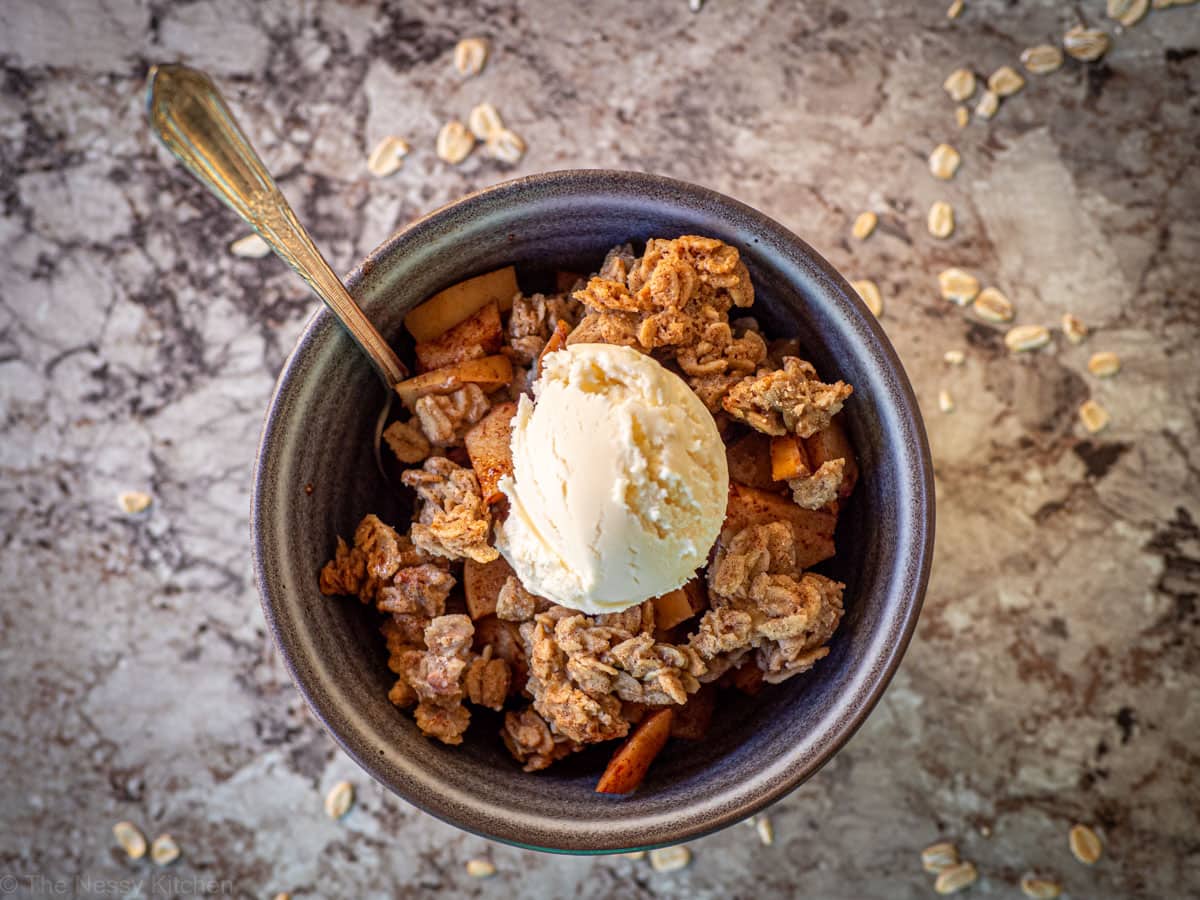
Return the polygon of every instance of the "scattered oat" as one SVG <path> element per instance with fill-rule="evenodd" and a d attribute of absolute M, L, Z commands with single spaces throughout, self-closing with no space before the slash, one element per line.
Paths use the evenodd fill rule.
<path fill-rule="evenodd" d="M 955 404 L 952 396 L 948 390 L 942 388 L 938 395 L 938 407 L 942 413 L 949 413 L 953 412 L 955 408 Z"/>
<path fill-rule="evenodd" d="M 1123 27 L 1131 27 L 1139 22 L 1148 13 L 1150 5 L 1149 0 L 1108 0 L 1107 7 L 1107 14 L 1109 18 L 1117 20 Z"/>
<path fill-rule="evenodd" d="M 774 831 L 772 822 L 767 816 L 763 815 L 756 819 L 756 829 L 760 842 L 766 846 L 771 846 L 774 842 Z"/>
<path fill-rule="evenodd" d="M 980 317 L 988 321 L 999 323 L 1010 322 L 1014 316 L 1013 306 L 1006 296 L 1000 291 L 992 286 L 982 290 L 977 297 L 974 304 L 974 309 Z"/>
<path fill-rule="evenodd" d="M 522 138 L 514 132 L 505 128 L 503 128 L 489 136 L 485 145 L 485 152 L 494 159 L 510 164 L 516 164 L 526 152 L 526 145 Z"/>
<path fill-rule="evenodd" d="M 1050 335 L 1048 329 L 1040 325 L 1020 325 L 1012 328 L 1007 332 L 1004 339 L 1007 347 L 1013 352 L 1023 352 L 1037 349 L 1049 343 Z"/>
<path fill-rule="evenodd" d="M 466 870 L 469 876 L 473 878 L 484 879 L 492 877 L 496 874 L 496 866 L 488 860 L 476 858 L 469 860 L 466 864 Z"/>
<path fill-rule="evenodd" d="M 957 848 L 952 842 L 938 842 L 924 849 L 921 853 L 922 865 L 926 872 L 937 873 L 960 863 Z"/>
<path fill-rule="evenodd" d="M 960 68 L 952 72 L 943 83 L 943 87 L 953 100 L 961 102 L 971 97 L 976 87 L 976 77 L 970 69 Z"/>
<path fill-rule="evenodd" d="M 121 821 L 113 825 L 112 830 L 117 841 L 125 851 L 130 859 L 140 859 L 145 855 L 147 848 L 146 838 L 133 822 Z"/>
<path fill-rule="evenodd" d="M 964 4 L 963 0 L 952 0 L 952 2 L 948 9 L 946 14 L 949 19 L 957 19 L 961 14 L 964 8 Z"/>
<path fill-rule="evenodd" d="M 500 115 L 493 104 L 485 102 L 477 105 L 468 114 L 467 127 L 479 141 L 486 141 L 495 133 L 499 131 L 504 127 Z"/>
<path fill-rule="evenodd" d="M 1087 29 L 1081 26 L 1074 26 L 1063 36 L 1063 47 L 1068 54 L 1081 61 L 1094 61 L 1100 58 L 1110 49 L 1111 39 L 1107 33 L 1096 29 Z"/>
<path fill-rule="evenodd" d="M 1080 862 L 1089 865 L 1096 863 L 1102 855 L 1102 847 L 1099 837 L 1090 827 L 1078 823 L 1069 830 L 1069 844 L 1072 853 Z M 1088 401 L 1080 409 L 1081 417 L 1089 431 L 1094 433 L 1102 429 L 1108 421 L 1108 413 L 1093 401 Z M 1098 414 L 1091 422 L 1099 424 L 1089 424 L 1091 409 L 1088 417 L 1084 417 L 1084 410 L 1091 405 Z"/>
<path fill-rule="evenodd" d="M 153 501 L 152 496 L 148 493 L 137 491 L 126 491 L 118 494 L 117 501 L 122 510 L 128 514 L 134 515 L 145 511 L 150 506 Z"/>
<path fill-rule="evenodd" d="M 1121 364 L 1119 356 L 1113 352 L 1104 351 L 1095 353 L 1090 358 L 1087 365 L 1089 372 L 1097 377 L 1110 377 L 1120 372 Z"/>
<path fill-rule="evenodd" d="M 937 238 L 948 238 L 953 232 L 955 227 L 954 212 L 953 207 L 945 201 L 936 201 L 931 206 L 928 214 L 927 227 L 930 234 Z"/>
<path fill-rule="evenodd" d="M 953 894 L 966 888 L 977 880 L 978 875 L 975 865 L 970 862 L 963 862 L 943 870 L 939 873 L 935 883 L 935 891 L 939 894 L 944 895 Z"/>
<path fill-rule="evenodd" d="M 1079 344 L 1085 339 L 1088 333 L 1088 328 L 1082 321 L 1070 313 L 1065 313 L 1062 318 L 1062 330 L 1069 341 L 1074 344 Z"/>
<path fill-rule="evenodd" d="M 1061 886 L 1055 881 L 1044 878 L 1027 875 L 1021 878 L 1020 885 L 1021 889 L 1026 896 L 1038 900 L 1054 900 L 1061 895 Z"/>
<path fill-rule="evenodd" d="M 1014 69 L 1007 65 L 999 68 L 989 77 L 987 82 L 989 90 L 1002 98 L 1010 96 L 1020 91 L 1025 86 L 1025 79 Z"/>
<path fill-rule="evenodd" d="M 969 123 L 970 114 L 968 108 L 963 105 L 959 105 L 955 111 L 955 119 L 956 123 L 959 128 L 965 128 Z"/>
<path fill-rule="evenodd" d="M 241 258 L 263 258 L 271 254 L 271 248 L 263 238 L 257 233 L 252 233 L 233 242 L 229 247 L 231 254 Z"/>
<path fill-rule="evenodd" d="M 929 168 L 932 175 L 943 180 L 949 180 L 953 178 L 961 162 L 961 157 L 957 150 L 948 144 L 943 143 L 938 145 L 931 153 L 929 159 Z"/>
<path fill-rule="evenodd" d="M 859 214 L 856 218 L 853 225 L 852 232 L 853 236 L 859 240 L 864 240 L 872 234 L 878 223 L 878 217 L 874 212 L 866 211 Z"/>
<path fill-rule="evenodd" d="M 981 118 L 989 120 L 995 115 L 998 110 L 999 104 L 999 96 L 991 90 L 987 90 L 982 93 L 975 107 L 975 114 Z"/>
<path fill-rule="evenodd" d="M 1044 44 L 1028 48 L 1021 53 L 1020 60 L 1025 69 L 1032 74 L 1039 75 L 1052 73 L 1060 68 L 1064 61 L 1062 51 L 1056 46 Z"/>
<path fill-rule="evenodd" d="M 393 174 L 401 168 L 404 158 L 410 151 L 409 144 L 403 139 L 397 136 L 389 135 L 381 140 L 368 157 L 367 166 L 369 172 L 376 177 L 384 177 Z"/>
<path fill-rule="evenodd" d="M 878 318 L 883 315 L 883 303 L 881 293 L 876 283 L 868 279 L 852 281 L 851 285 L 871 312 Z"/>
<path fill-rule="evenodd" d="M 326 812 L 331 818 L 340 819 L 348 813 L 355 801 L 355 788 L 349 781 L 341 781 L 334 785 L 327 795 L 324 802 Z"/>
<path fill-rule="evenodd" d="M 697 13 L 701 11 L 704 0 L 688 0 L 688 4 L 689 10 L 693 13 Z"/>
<path fill-rule="evenodd" d="M 454 50 L 454 65 L 459 74 L 465 77 L 469 77 L 479 74 L 483 69 L 487 59 L 489 50 L 488 42 L 481 38 L 468 38 L 459 41 Z"/>
<path fill-rule="evenodd" d="M 179 857 L 181 852 L 178 843 L 168 834 L 162 834 L 153 841 L 150 848 L 150 856 L 154 863 L 161 866 L 168 865 Z"/>
<path fill-rule="evenodd" d="M 462 122 L 458 120 L 452 120 L 443 125 L 437 136 L 436 143 L 436 150 L 437 156 L 446 162 L 453 164 L 459 164 L 469 156 L 475 146 L 475 138 Z"/>
<path fill-rule="evenodd" d="M 685 868 L 690 864 L 692 856 L 691 851 L 685 846 L 678 845 L 670 847 L 660 848 L 649 851 L 650 864 L 655 871 L 662 872 L 671 872 Z"/>
<path fill-rule="evenodd" d="M 287 892 L 278 892 L 272 900 L 291 900 L 291 894 Z"/>
<path fill-rule="evenodd" d="M 1100 845 L 1095 833 L 1085 826 L 1077 825 L 1072 828 L 1070 834 L 1070 843 L 1072 851 L 1080 861 L 1089 864 L 1099 858 Z M 1104 429 L 1110 423 L 1110 416 L 1106 409 L 1093 400 L 1088 400 L 1079 407 L 1080 420 L 1088 432 L 1094 434 Z M 1085 859 L 1084 854 L 1094 849 L 1095 853 L 1094 858 Z"/>
<path fill-rule="evenodd" d="M 959 268 L 953 267 L 941 271 L 938 276 L 939 285 L 942 298 L 961 306 L 969 305 L 979 294 L 981 286 L 978 278 Z"/>
<path fill-rule="evenodd" d="M 965 354 L 960 350 L 949 350 L 944 353 L 943 358 L 948 365 L 959 366 L 965 364 Z"/>
<path fill-rule="evenodd" d="M 639 860 L 644 859 L 647 855 L 647 851 L 643 850 L 639 850 L 620 854 L 622 857 L 633 860 Z"/>

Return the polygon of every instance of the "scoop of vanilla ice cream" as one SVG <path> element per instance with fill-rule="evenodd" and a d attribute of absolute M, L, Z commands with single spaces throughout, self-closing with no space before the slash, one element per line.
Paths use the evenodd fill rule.
<path fill-rule="evenodd" d="M 496 528 L 497 546 L 528 590 L 559 604 L 590 614 L 615 612 L 682 586 L 705 561 L 722 525 L 727 502 L 728 472 L 724 447 L 711 414 L 684 381 L 647 356 L 627 347 L 602 344 L 577 344 L 544 357 L 541 375 L 533 388 L 536 404 L 523 395 L 514 419 L 511 445 L 514 471 L 499 483 L 510 502 L 509 516 Z"/>

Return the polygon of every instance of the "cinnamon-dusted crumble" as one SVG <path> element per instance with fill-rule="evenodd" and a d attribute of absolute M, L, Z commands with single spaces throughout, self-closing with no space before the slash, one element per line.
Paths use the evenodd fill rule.
<path fill-rule="evenodd" d="M 461 467 L 447 458 L 438 456 L 427 459 L 421 469 L 410 469 L 401 476 L 402 484 L 415 490 L 421 502 L 421 511 L 411 530 L 412 544 L 429 553 L 451 559 L 471 558 L 479 562 L 487 562 L 497 558 L 499 554 L 488 542 L 491 529 L 491 517 L 481 495 L 477 477 L 471 469 Z"/>
<path fill-rule="evenodd" d="M 411 416 L 385 430 L 385 441 L 406 468 L 399 481 L 414 492 L 414 516 L 405 534 L 369 514 L 319 574 L 322 593 L 355 595 L 385 616 L 381 628 L 395 682 L 387 695 L 400 708 L 411 708 L 420 731 L 447 744 L 459 744 L 471 721 L 470 705 L 505 712 L 500 738 L 525 771 L 536 772 L 590 744 L 622 738 L 650 722 L 664 736 L 664 710 L 680 711 L 683 737 L 702 735 L 721 688 L 751 692 L 806 671 L 824 656 L 843 613 L 842 584 L 804 568 L 830 556 L 836 517 L 859 472 L 837 414 L 853 391 L 843 381 L 822 382 L 795 338 L 766 336 L 755 319 L 739 311 L 754 304 L 753 284 L 737 249 L 710 237 L 651 239 L 640 256 L 628 243 L 611 249 L 595 274 L 558 273 L 558 293 L 515 293 L 512 269 L 482 275 L 438 296 L 415 313 L 421 374 L 399 390 Z M 614 614 L 589 616 L 554 604 L 528 590 L 497 555 L 492 536 L 493 519 L 506 515 L 506 501 L 494 484 L 510 461 L 505 427 L 519 396 L 528 392 L 542 354 L 563 344 L 598 342 L 632 346 L 680 374 L 713 414 L 729 454 L 733 504 L 708 567 L 686 587 Z M 783 467 L 774 468 L 772 444 L 782 453 Z M 700 726 L 687 712 L 704 708 Z"/>
<path fill-rule="evenodd" d="M 425 439 L 434 447 L 444 448 L 460 444 L 467 430 L 488 412 L 490 404 L 482 389 L 476 384 L 468 384 L 447 395 L 430 395 L 417 399 L 415 406 L 415 415 Z"/>
<path fill-rule="evenodd" d="M 790 356 L 783 358 L 783 369 L 762 372 L 757 377 L 744 380 L 731 389 L 723 402 L 724 409 L 736 418 L 767 434 L 778 436 L 793 433 L 805 438 L 829 426 L 831 420 L 852 392 L 852 387 L 840 381 L 830 384 L 819 381 L 814 366 L 803 360 Z"/>

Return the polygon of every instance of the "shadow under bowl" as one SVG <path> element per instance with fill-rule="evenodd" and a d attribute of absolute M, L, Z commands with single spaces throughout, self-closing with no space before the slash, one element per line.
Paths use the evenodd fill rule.
<path fill-rule="evenodd" d="M 285 365 L 266 417 L 255 474 L 252 533 L 256 573 L 266 619 L 290 672 L 314 712 L 352 759 L 397 795 L 451 824 L 496 840 L 530 848 L 578 853 L 615 851 L 680 842 L 725 827 L 778 800 L 817 771 L 866 719 L 896 669 L 916 625 L 933 552 L 934 490 L 927 440 L 910 384 L 881 327 L 841 276 L 809 246 L 773 220 L 730 198 L 684 182 L 639 173 L 585 170 L 548 173 L 510 181 L 466 197 L 401 229 L 352 272 L 347 287 L 382 333 L 404 354 L 403 316 L 415 305 L 448 284 L 510 263 L 530 277 L 555 269 L 594 271 L 609 246 L 692 233 L 715 237 L 739 248 L 757 289 L 753 312 L 770 336 L 799 336 L 803 353 L 827 379 L 842 378 L 856 388 L 844 415 L 864 473 L 838 524 L 837 555 L 816 570 L 845 582 L 845 616 L 827 655 L 811 672 L 720 706 L 704 742 L 671 741 L 635 795 L 614 798 L 593 793 L 610 748 L 582 752 L 541 773 L 525 774 L 499 741 L 500 716 L 476 710 L 463 746 L 448 747 L 420 735 L 409 712 L 396 709 L 386 698 L 392 681 L 375 611 L 356 602 L 323 597 L 317 589 L 318 571 L 333 552 L 337 535 L 349 536 L 368 511 L 401 526 L 409 503 L 380 477 L 372 455 L 373 430 L 385 391 L 366 359 L 328 311 L 317 311 Z"/>

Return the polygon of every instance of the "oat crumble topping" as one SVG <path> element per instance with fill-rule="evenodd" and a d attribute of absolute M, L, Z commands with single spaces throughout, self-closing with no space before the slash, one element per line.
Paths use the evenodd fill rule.
<path fill-rule="evenodd" d="M 640 257 L 629 243 L 612 248 L 592 276 L 559 272 L 557 293 L 518 294 L 494 300 L 501 312 L 499 352 L 514 364 L 509 383 L 444 380 L 455 389 L 423 391 L 411 405 L 413 417 L 387 427 L 383 440 L 406 469 L 399 480 L 415 493 L 414 518 L 406 534 L 367 514 L 348 543 L 339 537 L 333 558 L 319 573 L 322 594 L 356 596 L 383 615 L 380 630 L 396 680 L 387 696 L 398 707 L 411 709 L 420 731 L 447 744 L 461 744 L 475 706 L 505 712 L 500 737 L 526 772 L 538 771 L 592 743 L 622 738 L 655 709 L 691 710 L 693 698 L 725 685 L 749 690 L 805 672 L 829 652 L 827 645 L 841 619 L 843 584 L 801 568 L 796 551 L 805 527 L 795 520 L 806 509 L 836 517 L 848 472 L 857 472 L 856 463 L 826 449 L 849 446 L 836 418 L 853 389 L 842 381 L 822 382 L 795 338 L 767 338 L 755 318 L 730 314 L 753 305 L 754 289 L 738 250 L 716 239 L 693 236 L 650 240 Z M 473 467 L 496 463 L 493 406 L 528 392 L 542 353 L 560 345 L 597 341 L 634 347 L 680 374 L 712 412 L 729 451 L 745 458 L 730 473 L 751 480 L 764 509 L 730 518 L 702 577 L 670 598 L 655 598 L 621 612 L 591 617 L 553 604 L 529 591 L 507 567 L 485 577 L 469 567 L 498 559 L 492 540 L 492 519 L 506 515 L 505 501 L 491 507 Z M 794 436 L 799 457 L 786 480 L 771 480 L 770 437 Z M 426 359 L 484 361 L 481 346 L 466 346 L 443 340 Z M 464 590 L 471 615 L 462 615 Z"/>

